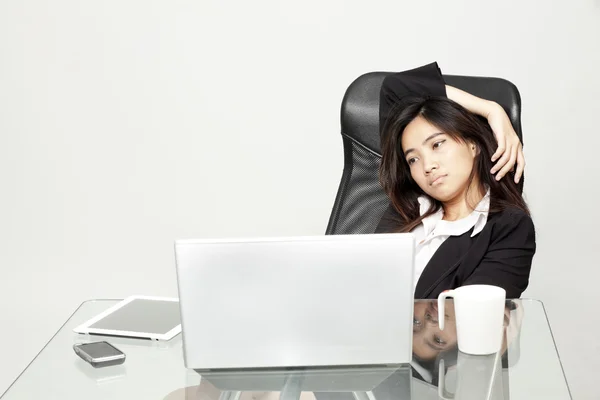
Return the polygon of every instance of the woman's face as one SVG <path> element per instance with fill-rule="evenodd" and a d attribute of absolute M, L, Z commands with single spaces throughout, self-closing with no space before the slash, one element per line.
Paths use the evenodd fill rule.
<path fill-rule="evenodd" d="M 439 330 L 438 317 L 437 302 L 433 301 L 417 301 L 414 306 L 413 329 L 413 353 L 419 360 L 434 360 L 441 352 L 449 350 L 455 347 L 457 343 L 457 339 L 454 309 L 454 305 L 452 301 L 447 301 L 445 308 L 445 330 Z"/>
<path fill-rule="evenodd" d="M 442 132 L 423 118 L 419 116 L 409 123 L 402 134 L 402 149 L 405 158 L 410 168 L 410 172 L 413 179 L 424 192 L 433 198 L 442 202 L 446 202 L 458 199 L 464 196 L 468 187 L 476 153 L 475 147 L 471 144 L 458 142 L 450 136 Z"/>

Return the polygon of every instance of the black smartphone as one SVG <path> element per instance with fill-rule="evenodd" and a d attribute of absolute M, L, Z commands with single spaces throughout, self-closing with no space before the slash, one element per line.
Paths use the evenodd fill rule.
<path fill-rule="evenodd" d="M 96 368 L 122 364 L 124 363 L 126 357 L 124 353 L 106 341 L 101 341 L 97 342 L 74 344 L 73 348 L 76 354 L 84 360 Z"/>

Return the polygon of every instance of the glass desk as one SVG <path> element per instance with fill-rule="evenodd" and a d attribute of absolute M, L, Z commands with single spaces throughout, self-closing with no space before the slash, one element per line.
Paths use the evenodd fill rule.
<path fill-rule="evenodd" d="M 468 356 L 456 350 L 456 331 L 451 321 L 443 332 L 438 329 L 430 300 L 415 301 L 413 328 L 413 363 L 405 365 L 338 368 L 311 368 L 287 370 L 253 370 L 229 372 L 198 372 L 184 368 L 181 335 L 167 342 L 74 334 L 72 329 L 115 304 L 118 300 L 95 300 L 83 303 L 2 396 L 1 400 L 32 399 L 105 399 L 270 400 L 351 400 L 426 399 L 453 398 L 458 399 L 565 400 L 571 397 L 542 303 L 534 300 L 507 301 L 505 312 L 505 337 L 502 352 L 489 356 Z M 75 355 L 72 344 L 106 339 L 120 348 L 128 357 L 123 365 L 95 369 Z M 453 320 L 453 305 L 450 299 L 447 305 L 449 321 Z"/>

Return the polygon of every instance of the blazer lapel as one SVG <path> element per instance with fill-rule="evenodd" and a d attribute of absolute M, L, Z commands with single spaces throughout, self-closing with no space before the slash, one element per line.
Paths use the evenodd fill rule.
<path fill-rule="evenodd" d="M 461 261 L 467 253 L 471 245 L 471 234 L 473 229 L 459 236 L 451 236 L 445 240 L 431 258 L 421 274 L 415 289 L 415 298 L 426 298 L 438 284 L 440 280 L 457 268 Z"/>

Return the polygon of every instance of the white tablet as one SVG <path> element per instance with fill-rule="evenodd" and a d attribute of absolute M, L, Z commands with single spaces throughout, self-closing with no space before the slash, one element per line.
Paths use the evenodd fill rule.
<path fill-rule="evenodd" d="M 74 329 L 76 333 L 142 338 L 158 340 L 169 340 L 181 332 L 179 300 L 175 298 L 144 296 L 130 296 Z"/>

